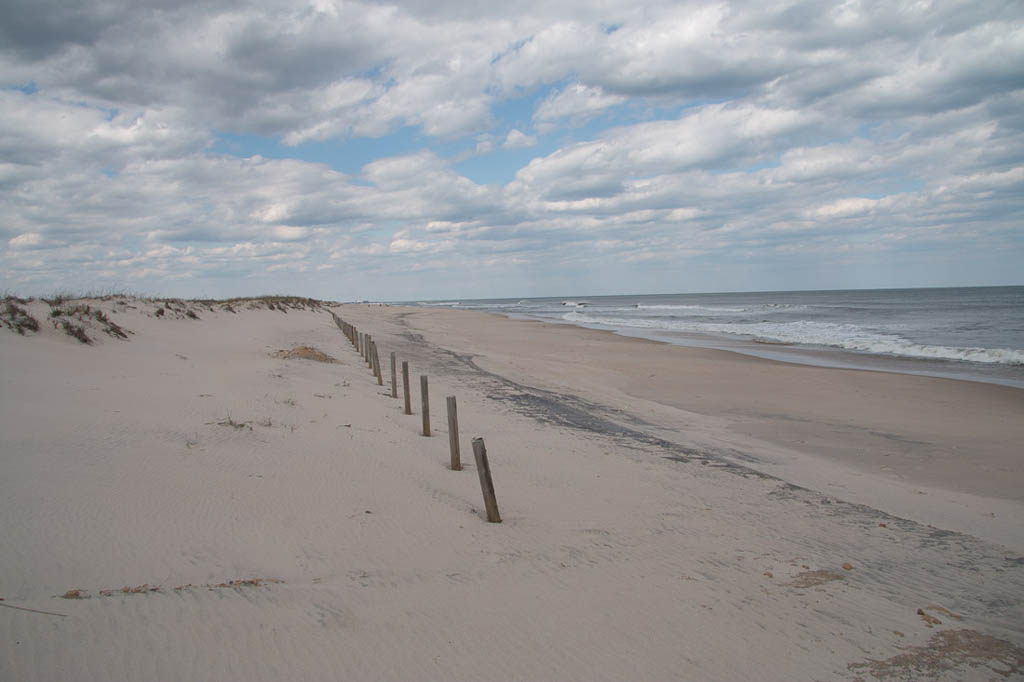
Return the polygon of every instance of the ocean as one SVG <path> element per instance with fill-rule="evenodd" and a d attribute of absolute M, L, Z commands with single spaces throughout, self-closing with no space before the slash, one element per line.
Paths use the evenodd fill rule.
<path fill-rule="evenodd" d="M 995 383 L 1024 388 L 1024 286 L 990 287 L 722 293 L 422 301 L 413 304 L 489 311 L 515 317 L 600 329 L 682 345 L 715 348 L 797 363 L 919 374 Z"/>

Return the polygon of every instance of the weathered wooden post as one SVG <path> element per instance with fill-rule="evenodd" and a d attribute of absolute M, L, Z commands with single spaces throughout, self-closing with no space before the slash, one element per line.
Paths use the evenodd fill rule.
<path fill-rule="evenodd" d="M 412 414 L 411 407 L 411 400 L 409 384 L 409 376 L 408 361 L 402 361 L 402 377 L 404 401 L 404 412 L 407 416 Z"/>
<path fill-rule="evenodd" d="M 450 468 L 455 471 L 462 470 L 460 453 L 456 400 L 456 396 L 448 396 L 446 399 L 450 450 Z"/>
<path fill-rule="evenodd" d="M 425 375 L 421 375 L 420 379 L 422 404 L 422 420 L 423 424 L 422 435 L 428 437 L 431 435 L 430 429 L 429 416 L 428 382 L 428 377 Z"/>
<path fill-rule="evenodd" d="M 477 437 L 472 440 L 473 451 L 483 494 L 488 522 L 497 523 L 501 522 L 494 491 L 485 445 L 482 438 Z"/>
<path fill-rule="evenodd" d="M 391 376 L 391 392 L 392 398 L 398 398 L 397 390 L 396 367 L 396 354 L 393 350 L 390 354 Z"/>
<path fill-rule="evenodd" d="M 373 355 L 374 373 L 377 379 L 378 385 L 383 385 L 383 381 L 382 372 L 379 355 L 378 349 L 376 343 L 374 343 L 373 348 Z"/>
<path fill-rule="evenodd" d="M 366 361 L 368 367 L 372 367 L 372 346 L 373 342 L 371 334 L 367 334 L 365 340 L 365 346 L 364 361 Z"/>

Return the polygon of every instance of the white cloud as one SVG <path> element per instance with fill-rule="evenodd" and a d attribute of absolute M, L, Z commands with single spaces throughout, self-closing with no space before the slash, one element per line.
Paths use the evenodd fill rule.
<path fill-rule="evenodd" d="M 165 9 L 118 0 L 78 8 L 27 2 L 0 27 L 0 160 L 0 276 L 3 288 L 77 281 L 193 282 L 206 293 L 228 289 L 231 282 L 269 276 L 331 288 L 350 272 L 408 283 L 416 271 L 443 272 L 456 259 L 488 260 L 513 280 L 516 269 L 553 270 L 570 278 L 594 259 L 612 265 L 638 263 L 635 275 L 693 258 L 770 263 L 772 254 L 847 254 L 871 243 L 878 253 L 995 253 L 1006 262 L 1023 252 L 1018 217 L 1024 209 L 1024 82 L 1017 67 L 1024 55 L 1024 18 L 1016 5 L 677 2 L 539 3 L 524 7 L 410 0 L 391 4 L 182 2 Z M 545 153 L 520 168 L 507 168 L 496 149 L 523 149 L 538 142 L 523 130 L 545 134 Z M 246 134 L 280 139 L 294 159 L 260 157 L 244 147 Z M 238 136 L 240 158 L 211 151 L 222 132 Z M 348 174 L 326 166 L 331 148 Z M 361 137 L 385 139 L 350 148 L 345 141 Z"/>
<path fill-rule="evenodd" d="M 8 240 L 8 247 L 12 249 L 25 250 L 29 250 L 44 246 L 47 242 L 40 233 L 24 233 Z"/>
<path fill-rule="evenodd" d="M 556 122 L 562 119 L 568 119 L 574 124 L 579 125 L 607 109 L 627 101 L 624 96 L 606 94 L 602 88 L 575 83 L 560 90 L 554 90 L 539 104 L 533 116 L 534 120 L 549 130 L 554 128 Z"/>
<path fill-rule="evenodd" d="M 507 149 L 518 149 L 527 148 L 535 145 L 537 141 L 535 137 L 526 134 L 513 127 L 508 133 L 502 146 Z"/>

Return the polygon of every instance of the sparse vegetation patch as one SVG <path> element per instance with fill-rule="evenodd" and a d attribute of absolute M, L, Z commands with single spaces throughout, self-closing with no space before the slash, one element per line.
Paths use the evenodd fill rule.
<path fill-rule="evenodd" d="M 273 353 L 274 357 L 289 359 L 304 359 L 327 363 L 338 363 L 336 359 L 311 346 L 298 346 L 288 350 L 280 350 Z"/>
<path fill-rule="evenodd" d="M 67 334 L 85 344 L 89 345 L 92 343 L 92 339 L 87 335 L 85 329 L 80 325 L 74 323 L 67 319 L 61 320 L 61 326 Z"/>
<path fill-rule="evenodd" d="M 822 585 L 832 581 L 843 580 L 844 576 L 835 572 L 827 570 L 810 570 L 797 574 L 791 582 L 787 583 L 788 586 L 796 588 L 807 588 Z"/>
<path fill-rule="evenodd" d="M 39 332 L 39 322 L 23 308 L 19 305 L 26 305 L 27 301 L 14 297 L 8 296 L 3 300 L 2 312 L 0 312 L 0 320 L 6 327 L 20 335 L 25 335 L 25 331 Z"/>
<path fill-rule="evenodd" d="M 969 629 L 940 631 L 932 636 L 927 645 L 920 647 L 909 647 L 902 653 L 886 660 L 871 660 L 849 665 L 850 670 L 866 670 L 873 678 L 881 680 L 916 680 L 933 678 L 944 672 L 958 667 L 985 668 L 1003 678 L 1012 678 L 1024 672 L 1024 649 L 1007 641 Z"/>

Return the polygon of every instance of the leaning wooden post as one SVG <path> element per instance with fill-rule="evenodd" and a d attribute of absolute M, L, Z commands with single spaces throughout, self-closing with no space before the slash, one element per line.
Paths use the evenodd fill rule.
<path fill-rule="evenodd" d="M 374 372 L 376 376 L 378 385 L 383 385 L 382 371 L 378 349 L 375 342 L 373 347 L 374 367 Z"/>
<path fill-rule="evenodd" d="M 455 471 L 462 470 L 460 455 L 456 401 L 456 396 L 448 396 L 446 399 L 450 449 L 450 468 Z"/>
<path fill-rule="evenodd" d="M 367 363 L 368 367 L 372 367 L 372 345 L 373 341 L 371 335 L 367 334 L 365 340 L 365 347 L 364 360 Z"/>
<path fill-rule="evenodd" d="M 408 362 L 403 360 L 402 365 L 402 376 L 404 400 L 404 412 L 407 416 L 412 414 L 411 405 L 411 400 L 409 384 L 409 375 Z"/>
<path fill-rule="evenodd" d="M 497 523 L 501 522 L 496 500 L 484 440 L 478 437 L 472 440 L 472 445 L 486 508 L 488 522 Z"/>
<path fill-rule="evenodd" d="M 428 437 L 431 435 L 429 419 L 428 379 L 427 375 L 421 375 L 420 379 L 422 404 L 422 418 L 423 426 L 422 435 Z"/>
<path fill-rule="evenodd" d="M 397 389 L 396 366 L 396 354 L 393 350 L 390 354 L 391 378 L 391 394 L 392 398 L 398 398 Z"/>

